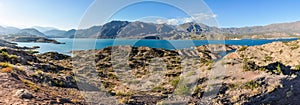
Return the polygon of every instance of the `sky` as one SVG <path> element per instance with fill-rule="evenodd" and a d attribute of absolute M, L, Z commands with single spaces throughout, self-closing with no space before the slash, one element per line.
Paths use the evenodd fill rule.
<path fill-rule="evenodd" d="M 29 27 L 36 26 L 57 27 L 55 28 L 65 29 L 76 28 L 82 16 L 86 10 L 93 1 L 94 0 L 0 0 L 0 25 L 11 26 L 19 27 L 24 28 Z"/>
<path fill-rule="evenodd" d="M 139 20 L 155 22 L 159 23 L 176 24 L 195 20 L 220 27 L 239 27 L 250 26 L 265 25 L 275 23 L 279 23 L 300 21 L 300 0 L 203 0 L 207 5 L 207 7 L 203 4 L 196 2 L 189 3 L 188 0 L 164 0 L 172 3 L 170 5 L 161 3 L 148 2 L 138 3 L 131 5 L 121 6 L 131 0 L 50 0 L 0 0 L 0 25 L 5 26 L 12 26 L 22 28 L 36 26 L 55 27 L 61 29 L 67 30 L 75 28 L 76 29 L 81 26 L 85 28 L 95 25 L 100 25 L 108 21 L 115 20 L 128 20 L 132 21 Z M 202 0 L 193 0 L 197 2 Z"/>

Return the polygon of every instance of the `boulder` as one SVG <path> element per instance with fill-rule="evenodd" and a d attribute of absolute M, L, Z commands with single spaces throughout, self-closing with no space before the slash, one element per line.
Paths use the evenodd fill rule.
<path fill-rule="evenodd" d="M 17 90 L 16 94 L 15 92 L 15 96 L 16 96 L 21 99 L 30 99 L 35 98 L 33 96 L 28 90 L 24 89 L 19 89 L 21 90 Z"/>

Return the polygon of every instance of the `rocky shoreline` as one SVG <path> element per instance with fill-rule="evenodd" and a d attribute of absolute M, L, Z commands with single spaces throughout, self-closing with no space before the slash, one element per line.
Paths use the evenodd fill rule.
<path fill-rule="evenodd" d="M 218 104 L 222 105 L 227 104 L 296 104 L 300 102 L 297 99 L 299 91 L 299 78 L 300 62 L 294 58 L 299 58 L 300 54 L 300 40 L 288 42 L 276 42 L 259 46 L 248 47 L 244 46 L 218 45 L 207 45 L 195 47 L 192 49 L 174 50 L 156 49 L 157 48 L 123 46 L 107 47 L 101 50 L 96 50 L 74 51 L 72 57 L 54 52 L 50 52 L 42 54 L 35 54 L 27 50 L 19 49 L 11 43 L 5 42 L 0 43 L 0 60 L 0 86 L 1 90 L 0 99 L 0 104 L 100 104 L 171 104 Z M 217 90 L 211 97 L 206 96 L 210 87 L 214 85 Z M 219 52 L 229 52 L 225 57 Z"/>

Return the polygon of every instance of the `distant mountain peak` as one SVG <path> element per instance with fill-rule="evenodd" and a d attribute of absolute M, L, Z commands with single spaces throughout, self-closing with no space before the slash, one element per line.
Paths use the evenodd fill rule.
<path fill-rule="evenodd" d="M 30 28 L 33 28 L 41 32 L 44 32 L 52 30 L 59 30 L 56 28 L 52 27 L 48 27 L 36 26 L 34 26 Z"/>
<path fill-rule="evenodd" d="M 14 27 L 6 27 L 0 26 L 0 35 L 6 35 L 15 33 L 19 31 L 21 29 Z"/>
<path fill-rule="evenodd" d="M 32 35 L 37 36 L 46 37 L 46 35 L 36 29 L 32 28 L 26 28 L 24 29 L 23 29 L 16 33 L 16 34 L 25 35 Z"/>

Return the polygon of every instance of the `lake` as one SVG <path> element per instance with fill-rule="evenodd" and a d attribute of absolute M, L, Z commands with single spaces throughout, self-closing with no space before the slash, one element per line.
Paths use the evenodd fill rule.
<path fill-rule="evenodd" d="M 30 47 L 35 46 L 39 46 L 41 47 L 37 50 L 41 53 L 50 52 L 57 52 L 65 54 L 70 55 L 69 51 L 74 50 L 81 50 L 98 49 L 102 49 L 109 46 L 126 45 L 137 46 L 135 47 L 143 46 L 147 46 L 153 48 L 175 49 L 192 48 L 190 47 L 197 46 L 211 44 L 220 44 L 239 45 L 252 46 L 265 44 L 278 41 L 290 41 L 297 40 L 297 38 L 285 39 L 253 39 L 231 40 L 138 40 L 106 39 L 80 39 L 60 38 L 52 38 L 60 42 L 64 42 L 65 44 L 40 43 L 32 43 L 16 42 L 19 46 L 23 46 Z"/>

